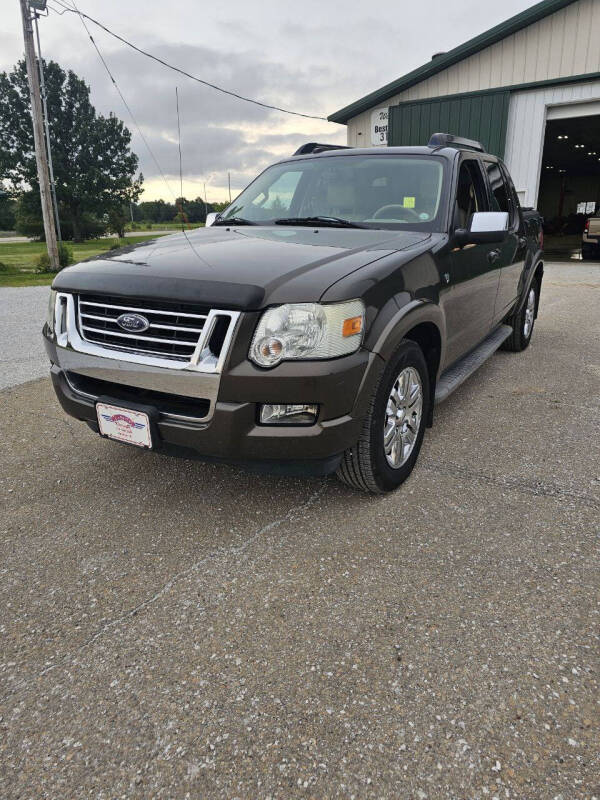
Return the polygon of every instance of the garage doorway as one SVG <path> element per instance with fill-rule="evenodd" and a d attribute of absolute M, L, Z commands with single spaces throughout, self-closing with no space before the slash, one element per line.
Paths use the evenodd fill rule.
<path fill-rule="evenodd" d="M 543 216 L 547 253 L 554 260 L 579 260 L 581 256 L 581 244 L 583 231 L 587 220 L 600 212 L 600 102 L 548 107 L 537 206 Z"/>

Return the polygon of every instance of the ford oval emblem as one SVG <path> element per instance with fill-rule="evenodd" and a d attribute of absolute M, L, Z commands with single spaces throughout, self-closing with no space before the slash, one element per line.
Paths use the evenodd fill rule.
<path fill-rule="evenodd" d="M 137 313 L 124 313 L 117 318 L 116 323 L 123 329 L 129 332 L 136 333 L 140 333 L 146 331 L 151 326 L 147 318 Z"/>

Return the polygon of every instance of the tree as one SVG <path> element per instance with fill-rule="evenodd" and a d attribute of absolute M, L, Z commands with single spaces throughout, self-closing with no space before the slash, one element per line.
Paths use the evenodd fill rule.
<path fill-rule="evenodd" d="M 16 201 L 9 193 L 5 191 L 1 183 L 0 186 L 0 231 L 12 231 L 15 227 L 15 223 Z"/>
<path fill-rule="evenodd" d="M 90 235 L 96 235 L 99 226 L 105 227 L 111 214 L 115 216 L 139 197 L 143 176 L 135 177 L 139 158 L 130 150 L 131 134 L 122 121 L 112 114 L 107 117 L 97 114 L 90 101 L 90 90 L 86 83 L 71 71 L 65 72 L 54 60 L 44 63 L 51 145 L 60 218 L 65 227 L 64 235 L 79 241 Z M 25 62 L 21 60 L 10 73 L 0 73 L 0 177 L 14 191 L 39 195 Z M 31 224 L 34 204 L 29 201 L 27 218 Z"/>

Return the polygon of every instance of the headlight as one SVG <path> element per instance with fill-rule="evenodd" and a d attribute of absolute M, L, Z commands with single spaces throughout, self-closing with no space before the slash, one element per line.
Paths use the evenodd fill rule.
<path fill-rule="evenodd" d="M 303 303 L 283 305 L 269 309 L 262 315 L 253 338 L 249 353 L 250 360 L 263 367 L 271 367 L 283 360 L 298 359 L 327 359 L 355 352 L 361 344 L 364 324 L 364 305 L 359 299 L 345 302 L 332 304 Z"/>
<path fill-rule="evenodd" d="M 57 292 L 51 289 L 49 298 L 48 302 L 47 317 L 47 323 L 50 334 L 54 332 L 55 318 L 55 308 Z"/>

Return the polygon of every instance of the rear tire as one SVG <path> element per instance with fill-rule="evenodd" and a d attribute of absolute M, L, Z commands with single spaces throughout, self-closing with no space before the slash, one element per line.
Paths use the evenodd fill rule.
<path fill-rule="evenodd" d="M 600 248 L 594 249 L 596 248 L 583 246 L 582 249 L 582 260 L 594 260 L 599 258 L 600 254 Z"/>
<path fill-rule="evenodd" d="M 372 393 L 367 413 L 358 442 L 344 453 L 337 475 L 340 480 L 353 488 L 372 493 L 381 494 L 395 490 L 410 475 L 418 457 L 425 431 L 431 400 L 428 368 L 422 351 L 415 342 L 405 339 L 387 365 Z"/>
<path fill-rule="evenodd" d="M 532 336 L 538 304 L 539 286 L 537 279 L 534 279 L 528 291 L 526 300 L 522 307 L 513 317 L 509 322 L 513 329 L 511 334 L 502 345 L 502 349 L 514 352 L 520 352 L 528 347 Z"/>

